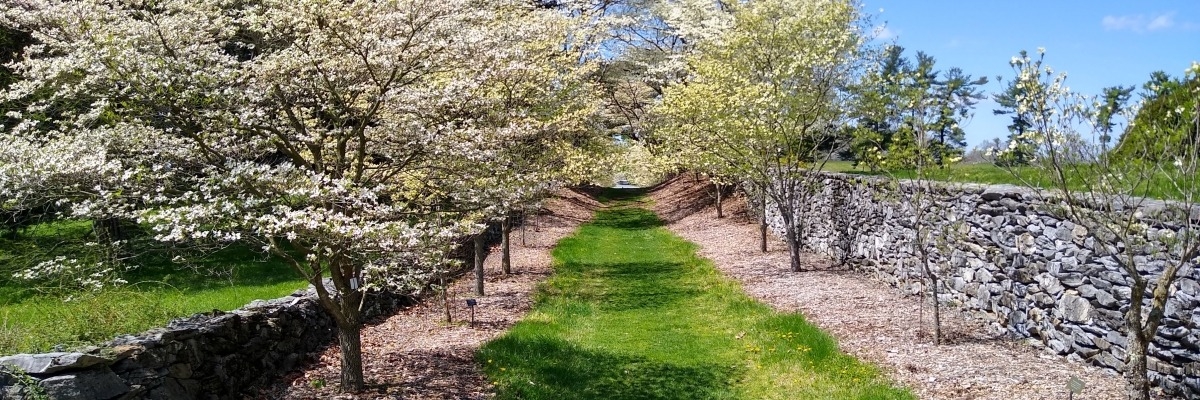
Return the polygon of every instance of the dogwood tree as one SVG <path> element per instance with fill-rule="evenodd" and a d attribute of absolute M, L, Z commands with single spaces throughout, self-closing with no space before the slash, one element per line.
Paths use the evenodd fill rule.
<path fill-rule="evenodd" d="M 487 203 L 500 188 L 479 180 L 494 172 L 459 168 L 493 158 L 495 144 L 527 135 L 528 121 L 492 117 L 479 111 L 502 112 L 509 106 L 492 90 L 514 71 L 548 69 L 545 58 L 523 59 L 525 46 L 539 37 L 520 34 L 526 17 L 548 12 L 519 1 L 485 0 L 350 2 L 327 0 L 166 0 L 154 2 L 93 0 L 13 0 L 2 5 L 3 24 L 31 32 L 38 43 L 26 49 L 26 58 L 11 66 L 21 80 L 2 93 L 5 100 L 24 99 L 32 105 L 8 116 L 21 122 L 0 139 L 0 194 L 6 207 L 53 200 L 81 219 L 122 216 L 152 227 L 158 240 L 179 243 L 248 242 L 287 262 L 314 285 L 320 303 L 336 322 L 343 360 L 341 383 L 346 390 L 361 390 L 360 308 L 365 288 L 404 284 L 422 276 L 443 260 L 452 239 L 472 230 L 477 219 L 457 206 Z M 537 82 L 550 75 L 534 75 L 522 84 L 570 85 L 565 75 L 552 82 Z"/>
<path fill-rule="evenodd" d="M 821 178 L 815 173 L 829 157 L 832 143 L 840 140 L 842 130 L 837 128 L 843 117 L 844 89 L 862 65 L 861 56 L 864 39 L 861 12 L 856 3 L 842 0 L 769 0 L 729 4 L 732 21 L 730 28 L 710 41 L 699 43 L 697 51 L 686 60 L 691 69 L 688 84 L 668 88 L 659 111 L 664 117 L 663 136 L 698 154 L 697 159 L 719 161 L 711 163 L 729 171 L 729 176 L 753 182 L 771 200 L 782 220 L 793 270 L 800 271 L 800 255 L 805 235 L 805 222 L 796 216 L 816 192 Z"/>
<path fill-rule="evenodd" d="M 490 189 L 481 204 L 467 205 L 483 221 L 499 222 L 502 241 L 501 266 L 504 273 L 511 273 L 509 239 L 510 215 L 536 206 L 552 190 L 577 178 L 571 174 L 562 151 L 569 149 L 586 153 L 594 141 L 608 139 L 595 124 L 601 107 L 594 82 L 596 60 L 578 56 L 595 45 L 572 36 L 573 32 L 587 31 L 587 20 L 567 18 L 558 13 L 541 12 L 524 15 L 521 27 L 500 31 L 504 41 L 515 44 L 505 51 L 505 57 L 494 61 L 497 71 L 481 88 L 480 96 L 491 104 L 487 107 L 475 109 L 476 117 L 498 131 L 492 135 L 478 135 L 463 140 L 489 139 L 487 150 L 458 170 L 475 170 L 475 186 Z M 476 252 L 477 294 L 483 295 L 483 235 L 476 235 Z M 579 161 L 592 162 L 595 158 L 585 157 Z"/>

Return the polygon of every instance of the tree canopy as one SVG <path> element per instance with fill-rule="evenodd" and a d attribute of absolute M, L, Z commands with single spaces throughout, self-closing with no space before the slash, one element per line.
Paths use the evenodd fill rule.
<path fill-rule="evenodd" d="M 857 3 L 837 0 L 770 0 L 729 5 L 731 24 L 719 34 L 697 44 L 697 49 L 686 58 L 689 73 L 686 84 L 668 87 L 658 111 L 662 117 L 659 133 L 677 159 L 687 165 L 740 181 L 750 181 L 774 201 L 785 221 L 787 243 L 793 251 L 793 268 L 799 268 L 798 252 L 804 238 L 802 221 L 794 220 L 795 208 L 814 192 L 812 173 L 828 159 L 834 143 L 844 140 L 838 125 L 843 122 L 849 94 L 843 90 L 862 68 L 862 18 Z"/>
<path fill-rule="evenodd" d="M 322 305 L 337 320 L 343 351 L 343 385 L 352 389 L 363 385 L 358 349 L 359 305 L 365 288 L 409 284 L 442 267 L 455 239 L 480 228 L 480 223 L 589 168 L 585 149 L 596 142 L 591 116 L 596 112 L 589 63 L 579 59 L 586 46 L 573 37 L 579 22 L 562 13 L 508 0 L 392 1 L 388 2 L 176 0 L 154 2 L 29 0 L 8 3 L 3 9 L 2 24 L 30 32 L 36 42 L 12 68 L 17 78 L 3 93 L 3 99 L 29 105 L 7 115 L 18 123 L 0 134 L 0 206 L 10 211 L 56 203 L 67 217 L 91 219 L 121 218 L 148 226 L 160 241 L 179 244 L 246 243 L 290 264 L 315 287 Z"/>
<path fill-rule="evenodd" d="M 917 52 L 915 60 L 910 60 L 903 55 L 904 47 L 891 45 L 884 48 L 879 58 L 852 87 L 858 99 L 853 103 L 852 114 L 855 120 L 851 129 L 854 138 L 842 155 L 858 164 L 871 168 L 913 168 L 920 164 L 946 166 L 961 159 L 966 147 L 965 132 L 958 123 L 972 117 L 974 106 L 985 97 L 979 87 L 987 83 L 986 77 L 974 78 L 957 67 L 944 71 L 936 70 L 936 58 L 924 52 Z"/>
<path fill-rule="evenodd" d="M 1200 75 L 1192 74 L 1182 78 L 1173 78 L 1160 71 L 1153 74 L 1148 82 L 1143 85 L 1144 93 L 1143 102 L 1132 123 L 1125 129 L 1113 151 L 1115 157 L 1128 160 L 1141 160 L 1153 162 L 1173 162 L 1175 158 L 1181 157 L 1195 150 L 1186 148 L 1195 144 L 1199 134 L 1196 125 L 1187 123 L 1196 119 L 1200 98 L 1196 94 L 1200 89 Z"/>

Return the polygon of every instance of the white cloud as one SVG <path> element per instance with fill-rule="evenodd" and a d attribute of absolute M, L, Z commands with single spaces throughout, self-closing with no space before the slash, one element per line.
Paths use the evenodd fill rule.
<path fill-rule="evenodd" d="M 1169 29 L 1176 26 L 1174 19 L 1175 12 L 1155 14 L 1148 16 L 1142 14 L 1114 16 L 1111 15 L 1103 17 L 1101 23 L 1105 30 L 1127 30 L 1140 33 Z"/>
<path fill-rule="evenodd" d="M 1143 18 L 1140 16 L 1122 16 L 1118 17 L 1110 16 L 1105 16 L 1102 20 L 1103 27 L 1107 30 L 1114 30 L 1135 29 L 1142 24 L 1139 20 Z"/>
<path fill-rule="evenodd" d="M 875 27 L 872 32 L 875 39 L 887 41 L 895 38 L 901 34 L 899 30 L 894 31 L 885 25 L 881 25 Z"/>
<path fill-rule="evenodd" d="M 1173 13 L 1160 15 L 1151 20 L 1147 27 L 1147 30 L 1152 31 L 1163 29 L 1167 29 L 1174 26 Z"/>

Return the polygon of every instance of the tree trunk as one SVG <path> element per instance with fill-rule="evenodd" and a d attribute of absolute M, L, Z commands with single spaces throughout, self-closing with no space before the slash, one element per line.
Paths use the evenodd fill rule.
<path fill-rule="evenodd" d="M 724 218 L 722 204 L 723 196 L 722 189 L 722 185 L 718 184 L 715 184 L 716 192 L 716 203 L 717 219 Z"/>
<path fill-rule="evenodd" d="M 507 216 L 501 220 L 501 231 L 502 235 L 501 239 L 502 255 L 501 261 L 503 273 L 507 275 L 512 273 L 511 269 L 510 246 L 510 232 L 511 228 L 509 218 Z"/>
<path fill-rule="evenodd" d="M 121 226 L 121 220 L 114 218 L 104 218 L 102 219 L 93 220 L 92 224 L 95 237 L 100 246 L 103 250 L 106 265 L 112 267 L 119 266 L 121 258 L 121 248 L 116 242 L 123 240 L 125 235 Z"/>
<path fill-rule="evenodd" d="M 1147 378 L 1147 360 L 1145 352 L 1147 344 L 1135 338 L 1139 335 L 1130 334 L 1126 368 L 1125 374 L 1127 379 L 1127 395 L 1130 400 L 1149 400 L 1149 381 Z"/>
<path fill-rule="evenodd" d="M 762 200 L 761 205 L 760 234 L 760 251 L 764 253 L 768 251 L 767 239 L 768 225 L 766 213 L 767 202 L 766 201 L 766 196 L 764 195 Z"/>
<path fill-rule="evenodd" d="M 441 294 L 446 321 L 447 324 L 452 323 L 452 316 L 450 306 L 450 302 L 448 296 L 448 288 L 445 282 L 445 277 L 443 273 L 438 273 L 441 290 Z"/>
<path fill-rule="evenodd" d="M 1147 378 L 1147 360 L 1146 353 L 1149 337 L 1141 333 L 1143 328 L 1142 303 L 1145 296 L 1146 284 L 1143 280 L 1136 279 L 1131 288 L 1130 308 L 1126 313 L 1126 334 L 1128 341 L 1125 374 L 1127 381 L 1127 395 L 1130 400 L 1149 400 L 1149 382 Z"/>
<path fill-rule="evenodd" d="M 795 233 L 795 228 L 786 225 L 785 230 L 786 242 L 789 252 L 790 268 L 792 272 L 801 272 L 800 257 L 800 249 L 799 242 Z"/>
<path fill-rule="evenodd" d="M 789 244 L 789 248 L 791 265 L 791 270 L 794 272 L 801 272 L 802 270 L 800 259 L 800 251 L 798 241 L 793 239 Z"/>
<path fill-rule="evenodd" d="M 357 317 L 357 307 L 351 311 L 355 316 L 347 316 L 350 321 L 337 321 L 338 336 L 341 353 L 341 370 L 340 383 L 344 392 L 358 392 L 364 389 L 365 383 L 362 365 L 361 339 L 360 335 L 361 325 Z"/>
<path fill-rule="evenodd" d="M 935 345 L 941 345 L 942 341 L 942 336 L 940 314 L 939 287 L 939 281 L 938 277 L 930 263 L 930 256 L 924 242 L 920 238 L 924 237 L 922 232 L 918 229 L 917 234 L 918 239 L 916 244 L 917 252 L 921 260 L 921 265 L 931 287 L 932 295 L 934 334 L 934 339 Z M 922 223 L 924 217 L 918 212 L 917 224 Z"/>
<path fill-rule="evenodd" d="M 924 307 L 926 299 L 927 294 L 927 290 L 920 290 L 920 301 L 918 309 L 918 313 L 917 330 L 918 338 L 922 337 L 925 333 L 924 316 Z M 909 282 L 905 282 L 906 284 Z"/>
<path fill-rule="evenodd" d="M 942 336 L 940 314 L 940 308 L 938 280 L 935 275 L 931 274 L 930 277 L 933 295 L 934 327 L 934 337 L 935 345 L 942 345 Z"/>
<path fill-rule="evenodd" d="M 760 251 L 763 253 L 768 253 L 767 236 L 768 227 L 765 219 L 760 222 L 759 231 L 760 229 Z"/>
<path fill-rule="evenodd" d="M 481 232 L 474 237 L 474 267 L 476 282 L 476 295 L 480 296 L 484 296 L 484 262 L 486 254 L 484 252 L 484 232 Z"/>
<path fill-rule="evenodd" d="M 96 236 L 97 240 L 103 244 L 106 242 L 109 243 L 116 241 L 123 240 L 125 235 L 121 225 L 121 220 L 114 218 L 105 218 L 101 219 L 93 220 L 93 229 Z"/>
<path fill-rule="evenodd" d="M 800 257 L 800 245 L 799 234 L 796 227 L 794 209 L 788 210 L 781 208 L 780 211 L 782 220 L 784 227 L 785 240 L 788 246 L 791 269 L 794 272 L 801 272 Z"/>

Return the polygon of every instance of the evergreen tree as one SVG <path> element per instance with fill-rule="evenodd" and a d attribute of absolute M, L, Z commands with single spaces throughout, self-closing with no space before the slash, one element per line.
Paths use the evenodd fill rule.
<path fill-rule="evenodd" d="M 915 62 L 902 71 L 902 79 L 898 93 L 895 112 L 901 117 L 892 141 L 886 150 L 885 164 L 888 169 L 906 169 L 928 164 L 931 157 L 929 127 L 934 114 L 930 106 L 935 100 L 933 93 L 939 72 L 934 70 L 935 58 L 923 52 L 918 51 Z"/>
<path fill-rule="evenodd" d="M 874 169 L 879 168 L 884 154 L 891 146 L 893 137 L 899 124 L 899 117 L 897 101 L 903 78 L 903 73 L 910 68 L 908 59 L 903 56 L 904 47 L 891 45 L 884 49 L 882 58 L 877 67 L 854 86 L 859 100 L 855 104 L 854 116 L 857 121 L 857 125 L 853 133 L 853 139 L 846 153 L 842 154 L 843 159 L 853 160 L 856 166 L 864 166 Z"/>
<path fill-rule="evenodd" d="M 1021 97 L 1021 90 L 1016 81 L 1010 81 L 1003 92 L 994 94 L 993 99 L 1002 107 L 993 110 L 994 115 L 1007 115 L 1011 116 L 1011 122 L 1007 127 L 1009 131 L 1008 143 L 1002 151 L 1002 155 L 995 160 L 997 164 L 1005 166 L 1028 165 L 1034 155 L 1035 147 L 1032 141 L 1027 134 L 1031 125 L 1031 115 L 1019 109 L 1017 99 Z M 1027 52 L 1021 51 L 1021 57 L 1027 56 Z"/>
<path fill-rule="evenodd" d="M 1111 135 L 1114 124 L 1112 117 L 1120 114 L 1129 100 L 1134 87 L 1112 86 L 1103 89 L 1104 97 L 1103 102 L 1097 114 L 1097 126 L 1101 132 L 1100 143 L 1106 149 L 1112 138 Z"/>
<path fill-rule="evenodd" d="M 1195 123 L 1186 123 L 1196 120 L 1200 103 L 1195 95 L 1200 89 L 1200 76 L 1193 75 L 1189 80 L 1173 78 L 1163 72 L 1159 71 L 1152 74 L 1150 80 L 1143 85 L 1144 93 L 1144 103 L 1131 124 L 1122 136 L 1113 151 L 1116 157 L 1129 160 L 1160 161 L 1174 161 L 1169 159 L 1161 159 L 1164 155 L 1183 154 L 1195 143 L 1198 129 Z"/>
<path fill-rule="evenodd" d="M 985 97 L 980 87 L 989 81 L 985 76 L 974 80 L 959 68 L 955 67 L 946 72 L 942 81 L 938 82 L 935 88 L 937 92 L 938 112 L 937 118 L 930 127 L 933 135 L 931 146 L 932 155 L 935 163 L 939 166 L 944 167 L 963 155 L 966 146 L 965 133 L 961 128 L 959 122 L 963 119 L 970 118 L 975 105 Z"/>
<path fill-rule="evenodd" d="M 878 66 L 858 83 L 856 88 L 858 97 L 854 116 L 857 122 L 853 140 L 848 151 L 856 166 L 865 165 L 871 168 L 914 168 L 918 162 L 942 166 L 947 165 L 963 155 L 966 144 L 964 132 L 959 125 L 960 120 L 971 117 L 973 108 L 984 96 L 980 87 L 989 81 L 985 78 L 974 79 L 959 68 L 952 68 L 943 74 L 935 69 L 936 59 L 927 53 L 918 52 L 914 61 L 903 56 L 904 47 L 888 45 Z"/>

